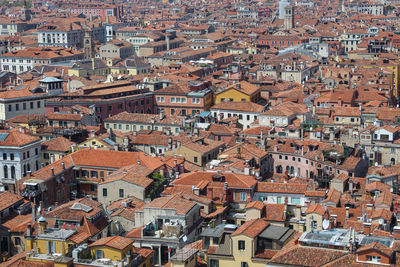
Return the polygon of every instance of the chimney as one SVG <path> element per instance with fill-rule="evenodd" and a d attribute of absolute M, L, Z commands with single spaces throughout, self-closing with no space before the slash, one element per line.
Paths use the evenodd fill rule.
<path fill-rule="evenodd" d="M 92 70 L 95 70 L 95 59 L 93 58 L 91 59 L 92 63 Z"/>
<path fill-rule="evenodd" d="M 47 223 L 45 218 L 44 217 L 40 217 L 38 221 L 39 221 L 38 234 L 42 234 L 46 231 L 47 227 Z"/>
<path fill-rule="evenodd" d="M 244 174 L 246 175 L 250 175 L 250 169 L 247 159 L 246 161 L 244 170 Z"/>
<path fill-rule="evenodd" d="M 374 205 L 370 203 L 368 203 L 367 205 L 366 203 L 367 208 L 367 212 L 368 211 L 372 210 Z"/>
<path fill-rule="evenodd" d="M 170 149 L 174 148 L 172 146 L 172 142 L 173 142 L 171 137 L 169 137 L 168 140 L 168 148 Z"/>
<path fill-rule="evenodd" d="M 32 223 L 34 224 L 36 221 L 36 204 L 33 204 L 32 209 Z"/>
<path fill-rule="evenodd" d="M 32 232 L 32 227 L 30 223 L 28 223 L 27 226 L 27 230 L 26 234 L 28 237 L 31 236 L 33 231 Z"/>
<path fill-rule="evenodd" d="M 167 34 L 165 37 L 166 42 L 167 50 L 170 50 L 170 42 L 169 37 Z"/>
<path fill-rule="evenodd" d="M 54 154 L 51 154 L 50 157 L 50 163 L 54 163 L 55 161 L 55 159 Z"/>
<path fill-rule="evenodd" d="M 64 171 L 65 169 L 65 162 L 63 161 L 61 162 L 62 168 Z"/>
<path fill-rule="evenodd" d="M 346 219 L 349 219 L 349 207 L 346 207 L 345 210 L 346 210 L 345 215 L 346 215 Z"/>
<path fill-rule="evenodd" d="M 164 112 L 162 109 L 160 112 L 160 118 L 159 116 L 160 120 L 160 121 L 164 119 Z"/>
<path fill-rule="evenodd" d="M 337 215 L 336 214 L 332 214 L 331 216 L 333 220 L 333 224 L 332 228 L 335 228 L 337 224 Z"/>
<path fill-rule="evenodd" d="M 138 158 L 137 165 L 141 165 L 141 160 L 139 159 Z"/>
<path fill-rule="evenodd" d="M 55 167 L 51 167 L 51 172 L 53 177 L 55 175 L 54 168 Z"/>
<path fill-rule="evenodd" d="M 371 233 L 371 223 L 364 222 L 363 225 L 364 234 L 366 235 L 370 235 Z"/>

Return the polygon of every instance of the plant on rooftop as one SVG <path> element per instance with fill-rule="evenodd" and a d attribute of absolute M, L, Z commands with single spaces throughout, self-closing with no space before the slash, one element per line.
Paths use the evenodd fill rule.
<path fill-rule="evenodd" d="M 159 197 L 164 187 L 163 187 L 166 182 L 167 181 L 165 177 L 159 173 L 153 173 L 151 177 L 153 180 L 153 184 L 151 188 L 147 194 L 146 193 L 146 198 L 155 199 L 153 198 Z"/>

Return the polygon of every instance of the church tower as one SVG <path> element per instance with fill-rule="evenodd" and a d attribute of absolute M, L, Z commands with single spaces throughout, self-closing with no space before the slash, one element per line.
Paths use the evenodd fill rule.
<path fill-rule="evenodd" d="M 284 27 L 286 30 L 290 30 L 290 29 L 294 28 L 294 6 L 288 5 L 290 6 L 286 6 L 284 10 Z"/>
<path fill-rule="evenodd" d="M 23 10 L 22 8 L 21 13 L 21 20 L 26 21 L 30 21 L 31 19 L 31 11 L 27 6 L 27 4 L 26 0 L 24 2 Z"/>
<path fill-rule="evenodd" d="M 90 29 L 86 29 L 84 35 L 84 51 L 85 57 L 86 59 L 90 59 L 95 57 L 95 47 L 92 36 L 92 33 Z"/>

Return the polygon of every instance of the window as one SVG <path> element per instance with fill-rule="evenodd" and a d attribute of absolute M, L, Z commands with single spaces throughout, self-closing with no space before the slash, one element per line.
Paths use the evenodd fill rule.
<path fill-rule="evenodd" d="M 300 205 L 300 198 L 298 197 L 291 197 L 291 203 L 295 205 Z"/>
<path fill-rule="evenodd" d="M 246 192 L 240 192 L 240 201 L 245 201 L 248 199 L 246 198 L 247 196 Z"/>
<path fill-rule="evenodd" d="M 198 161 L 198 157 L 194 157 L 194 162 L 197 163 Z"/>
<path fill-rule="evenodd" d="M 14 241 L 15 245 L 16 246 L 20 246 L 21 245 L 21 241 L 19 237 L 15 237 Z"/>
<path fill-rule="evenodd" d="M 375 256 L 367 255 L 367 261 L 375 262 L 380 263 L 381 261 L 381 257 L 377 256 Z"/>
<path fill-rule="evenodd" d="M 5 164 L 3 168 L 4 174 L 4 178 L 7 179 L 8 179 L 8 166 L 6 165 Z"/>
<path fill-rule="evenodd" d="M 35 148 L 35 155 L 38 155 L 38 148 Z"/>
<path fill-rule="evenodd" d="M 219 267 L 219 260 L 211 259 L 209 261 L 209 267 Z"/>
<path fill-rule="evenodd" d="M 5 153 L 3 153 L 3 160 L 7 160 L 7 154 Z"/>
<path fill-rule="evenodd" d="M 51 254 L 56 253 L 56 245 L 54 241 L 47 241 L 46 246 L 47 250 L 47 254 Z"/>
<path fill-rule="evenodd" d="M 103 188 L 103 197 L 107 197 L 107 188 Z"/>
<path fill-rule="evenodd" d="M 277 204 L 282 204 L 282 197 L 278 196 L 277 199 Z"/>
<path fill-rule="evenodd" d="M 104 258 L 104 254 L 103 250 L 96 250 L 95 253 L 96 259 L 103 259 Z"/>
<path fill-rule="evenodd" d="M 241 262 L 241 267 L 249 267 L 248 263 L 246 262 Z"/>
<path fill-rule="evenodd" d="M 37 108 L 40 108 L 41 106 L 41 102 L 39 101 L 37 101 Z"/>
<path fill-rule="evenodd" d="M 243 240 L 239 240 L 238 243 L 238 249 L 241 250 L 245 250 L 245 241 Z"/>
<path fill-rule="evenodd" d="M 119 189 L 119 197 L 122 198 L 124 197 L 124 189 Z"/>
<path fill-rule="evenodd" d="M 16 175 L 15 166 L 11 166 L 11 178 L 14 179 L 16 178 Z"/>
<path fill-rule="evenodd" d="M 10 153 L 10 160 L 14 160 L 14 154 L 12 153 Z"/>

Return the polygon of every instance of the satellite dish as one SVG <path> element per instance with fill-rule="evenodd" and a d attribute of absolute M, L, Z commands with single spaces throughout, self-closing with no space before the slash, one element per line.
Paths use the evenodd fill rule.
<path fill-rule="evenodd" d="M 381 217 L 379 220 L 379 224 L 382 225 L 383 225 L 384 221 Z"/>
<path fill-rule="evenodd" d="M 328 229 L 330 225 L 330 221 L 328 219 L 324 219 L 322 225 L 323 229 L 326 230 Z"/>
<path fill-rule="evenodd" d="M 182 239 L 185 243 L 187 240 L 187 236 L 185 234 Z"/>

